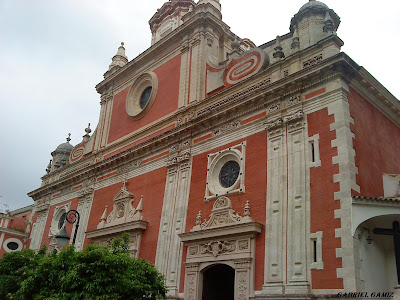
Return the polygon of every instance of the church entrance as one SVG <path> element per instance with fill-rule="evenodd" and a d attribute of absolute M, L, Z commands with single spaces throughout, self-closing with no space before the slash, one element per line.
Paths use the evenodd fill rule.
<path fill-rule="evenodd" d="M 235 274 L 235 270 L 231 267 L 227 265 L 223 264 L 218 264 L 210 267 L 203 271 L 203 285 L 202 300 L 234 300 L 234 290 Z"/>

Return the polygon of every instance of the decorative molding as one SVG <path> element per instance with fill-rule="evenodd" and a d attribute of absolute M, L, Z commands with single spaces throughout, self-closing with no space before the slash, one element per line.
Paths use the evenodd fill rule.
<path fill-rule="evenodd" d="M 212 131 L 213 136 L 217 136 L 225 134 L 235 130 L 242 126 L 240 121 L 235 121 L 230 123 L 229 123 L 219 128 Z"/>
<path fill-rule="evenodd" d="M 283 121 L 282 118 L 278 118 L 278 119 L 272 121 L 266 122 L 264 123 L 265 127 L 265 129 L 269 131 L 270 130 L 280 127 L 283 125 Z"/>
<path fill-rule="evenodd" d="M 120 191 L 114 198 L 113 210 L 107 215 L 108 206 L 106 206 L 100 221 L 96 229 L 101 229 L 118 225 L 135 221 L 140 221 L 143 219 L 142 214 L 143 198 L 141 198 L 136 208 L 136 209 L 132 206 L 134 199 L 133 194 L 128 191 L 126 187 L 126 182 L 124 182 L 123 186 Z"/>
<path fill-rule="evenodd" d="M 250 210 L 249 201 L 246 202 L 244 210 L 244 217 L 242 217 L 232 209 L 231 201 L 228 197 L 222 196 L 216 200 L 213 206 L 209 219 L 201 223 L 201 210 L 196 218 L 196 225 L 192 228 L 191 232 L 212 228 L 224 226 L 228 226 L 232 224 L 237 224 L 253 222 L 253 220 L 250 216 Z"/>
<path fill-rule="evenodd" d="M 242 91 L 236 93 L 226 98 L 207 107 L 199 110 L 197 113 L 197 117 L 198 117 L 216 110 L 220 108 L 229 103 L 237 101 L 243 98 L 248 97 L 249 94 L 253 94 L 266 87 L 271 84 L 271 80 L 272 79 L 268 78 Z"/>
<path fill-rule="evenodd" d="M 215 153 L 210 154 L 208 155 L 207 174 L 207 180 L 206 184 L 204 201 L 207 202 L 220 196 L 229 194 L 240 193 L 245 193 L 245 157 L 246 141 L 243 142 L 234 146 Z M 234 184 L 228 187 L 223 187 L 220 182 L 220 172 L 224 165 L 230 161 L 235 161 L 240 167 L 239 173 L 237 178 Z"/>
<path fill-rule="evenodd" d="M 323 56 L 322 53 L 315 56 L 314 57 L 303 62 L 303 68 L 307 68 L 311 67 L 315 65 L 321 61 L 323 60 Z"/>
<path fill-rule="evenodd" d="M 119 168 L 118 169 L 118 174 L 125 173 L 133 170 L 139 168 L 142 164 L 142 159 L 137 159 L 139 160 L 135 160 L 124 165 Z"/>
<path fill-rule="evenodd" d="M 94 188 L 92 187 L 87 187 L 89 188 L 85 188 L 79 191 L 78 193 L 78 197 L 80 198 L 84 198 L 84 197 L 89 195 L 93 193 L 94 192 Z"/>
<path fill-rule="evenodd" d="M 302 120 L 304 116 L 304 112 L 301 110 L 299 110 L 299 111 L 291 115 L 290 115 L 283 117 L 283 123 L 286 124 L 300 120 Z"/>
<path fill-rule="evenodd" d="M 191 154 L 190 152 L 186 152 L 182 154 L 180 154 L 178 155 L 168 159 L 166 162 L 166 167 L 169 168 L 190 160 L 191 158 Z"/>
<path fill-rule="evenodd" d="M 301 103 L 301 99 L 300 95 L 297 95 L 289 97 L 286 101 L 287 105 L 287 107 L 290 107 L 295 105 Z"/>
<path fill-rule="evenodd" d="M 236 241 L 214 241 L 205 244 L 201 246 L 201 254 L 210 253 L 215 257 L 219 256 L 220 254 L 228 252 L 232 252 L 236 250 Z"/>

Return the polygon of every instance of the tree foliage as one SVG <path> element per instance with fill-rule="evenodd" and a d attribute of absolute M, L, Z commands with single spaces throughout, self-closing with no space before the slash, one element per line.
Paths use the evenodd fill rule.
<path fill-rule="evenodd" d="M 0 299 L 75 299 L 157 299 L 164 298 L 166 292 L 162 276 L 155 267 L 144 260 L 130 258 L 128 248 L 129 235 L 124 235 L 123 238 L 114 239 L 111 247 L 94 245 L 89 245 L 82 251 L 76 252 L 73 246 L 69 246 L 58 253 L 54 251 L 47 255 L 45 247 L 37 252 L 30 250 L 8 253 L 0 260 Z"/>

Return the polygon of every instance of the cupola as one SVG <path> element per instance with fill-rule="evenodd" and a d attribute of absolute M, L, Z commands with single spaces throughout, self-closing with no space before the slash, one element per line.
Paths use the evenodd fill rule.
<path fill-rule="evenodd" d="M 48 174 L 49 173 L 53 171 L 57 170 L 69 164 L 69 157 L 74 147 L 74 146 L 69 143 L 71 140 L 70 135 L 72 134 L 68 134 L 68 137 L 66 138 L 67 142 L 65 143 L 60 144 L 51 154 L 53 158 L 46 170 Z"/>
<path fill-rule="evenodd" d="M 335 12 L 322 2 L 314 0 L 309 0 L 309 2 L 303 5 L 291 20 L 290 30 L 296 37 L 296 48 L 299 44 L 300 49 L 304 49 L 314 44 L 332 34 L 335 34 L 340 24 L 340 17 Z"/>
<path fill-rule="evenodd" d="M 150 20 L 149 23 L 151 29 L 152 35 L 152 45 L 160 40 L 165 37 L 183 23 L 182 18 L 184 15 L 193 10 L 196 4 L 193 0 L 171 0 L 163 4 L 163 6 L 159 9 L 157 11 Z"/>

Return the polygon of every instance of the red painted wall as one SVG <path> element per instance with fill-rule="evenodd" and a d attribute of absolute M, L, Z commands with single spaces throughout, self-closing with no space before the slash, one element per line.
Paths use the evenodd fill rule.
<path fill-rule="evenodd" d="M 330 124 L 335 122 L 333 115 L 328 115 L 328 110 L 324 109 L 307 115 L 308 125 L 308 133 L 310 137 L 318 133 L 321 140 L 319 140 L 321 167 L 313 168 L 310 169 L 310 177 L 311 217 L 311 234 L 322 230 L 323 234 L 322 244 L 324 268 L 323 270 L 312 270 L 312 289 L 343 289 L 343 280 L 337 278 L 336 269 L 342 267 L 342 263 L 341 259 L 336 258 L 336 248 L 341 248 L 341 240 L 335 237 L 335 229 L 341 227 L 340 220 L 334 218 L 334 210 L 339 209 L 341 205 L 339 201 L 334 200 L 334 193 L 340 190 L 339 183 L 333 183 L 333 175 L 339 173 L 339 165 L 332 165 L 332 157 L 337 156 L 337 148 L 331 148 L 331 141 L 336 139 L 336 131 L 330 131 Z"/>
<path fill-rule="evenodd" d="M 139 120 L 132 120 L 126 112 L 126 100 L 130 87 L 127 88 L 115 95 L 113 105 L 108 144 L 151 123 L 164 116 L 173 112 L 178 109 L 179 88 L 180 74 L 181 56 L 179 55 L 164 64 L 154 71 L 158 78 L 158 92 L 153 104 L 149 111 Z"/>
<path fill-rule="evenodd" d="M 166 168 L 162 168 L 135 178 L 128 180 L 126 186 L 128 191 L 134 194 L 134 199 L 133 206 L 136 207 L 140 200 L 141 195 L 143 195 L 143 220 L 149 222 L 147 229 L 143 232 L 140 248 L 139 257 L 145 259 L 154 265 L 157 246 L 159 227 L 164 195 L 166 174 Z M 122 188 L 123 183 L 119 183 L 96 191 L 95 193 L 87 229 L 87 231 L 96 230 L 106 205 L 108 205 L 108 213 L 112 212 L 113 203 L 113 199 Z M 85 245 L 91 243 L 91 239 L 86 239 Z"/>
<path fill-rule="evenodd" d="M 246 201 L 249 200 L 251 209 L 251 217 L 256 221 L 265 225 L 266 211 L 266 191 L 267 137 L 265 132 L 261 132 L 256 134 L 212 150 L 194 157 L 193 160 L 192 172 L 186 228 L 185 232 L 189 232 L 195 224 L 195 220 L 197 215 L 200 210 L 202 211 L 202 217 L 208 219 L 215 200 L 205 203 L 204 197 L 206 182 L 208 154 L 217 152 L 238 144 L 247 140 L 245 174 L 245 183 L 246 193 L 237 195 L 227 195 L 232 202 L 232 206 L 235 211 L 243 215 L 243 211 Z M 265 235 L 265 227 L 256 239 L 255 278 L 255 290 L 261 290 L 264 276 Z M 182 293 L 184 289 L 184 276 L 185 272 L 184 265 L 186 258 L 187 247 L 184 248 L 180 289 Z"/>
<path fill-rule="evenodd" d="M 349 100 L 351 116 L 354 118 L 353 132 L 355 133 L 354 148 L 356 152 L 356 165 L 359 169 L 359 173 L 357 177 L 357 184 L 361 187 L 361 196 L 378 197 L 384 195 L 382 174 L 400 174 L 400 129 L 357 93 L 354 89 L 350 89 Z"/>

